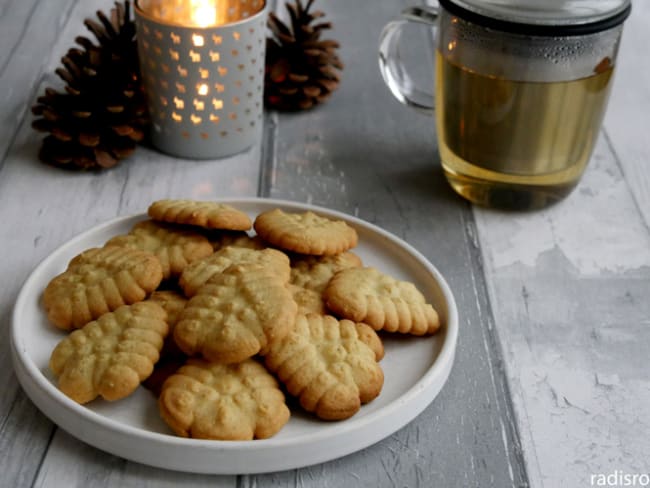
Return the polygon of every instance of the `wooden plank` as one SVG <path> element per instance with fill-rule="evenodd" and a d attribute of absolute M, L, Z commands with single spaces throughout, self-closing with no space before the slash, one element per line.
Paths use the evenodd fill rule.
<path fill-rule="evenodd" d="M 635 46 L 648 44 L 649 5 L 637 2 L 626 27 L 610 106 L 596 151 L 580 185 L 567 200 L 541 212 L 517 214 L 475 209 L 475 213 L 492 307 L 501 341 L 531 487 L 590 486 L 592 475 L 620 472 L 635 474 L 650 472 L 650 424 L 647 419 L 650 403 L 650 384 L 647 371 L 647 350 L 650 343 L 650 305 L 646 299 L 650 291 L 650 247 L 647 162 L 650 157 L 647 141 L 648 114 L 637 109 L 650 101 L 648 78 L 650 62 Z"/>
<path fill-rule="evenodd" d="M 0 403 L 0 468 L 7 486 L 29 486 L 34 478 L 40 486 L 56 486 L 59 479 L 69 480 L 72 485 L 84 485 L 87 479 L 102 480 L 111 485 L 118 475 L 111 474 L 116 464 L 120 466 L 119 480 L 123 485 L 140 486 L 142 478 L 180 480 L 161 470 L 150 470 L 134 463 L 125 463 L 77 441 L 56 430 L 50 449 L 51 423 L 22 395 L 12 371 L 8 346 L 9 312 L 20 285 L 34 266 L 57 247 L 78 233 L 115 216 L 143 212 L 152 200 L 168 197 L 213 198 L 223 196 L 253 196 L 257 189 L 260 154 L 259 146 L 241 154 L 224 160 L 188 161 L 169 157 L 144 147 L 138 149 L 136 156 L 112 170 L 100 173 L 75 173 L 45 166 L 37 161 L 37 153 L 42 136 L 32 131 L 29 109 L 37 93 L 41 93 L 45 86 L 55 84 L 57 79 L 52 73 L 75 36 L 87 32 L 82 23 L 84 18 L 94 16 L 95 9 L 108 9 L 106 2 L 95 0 L 76 3 L 71 11 L 72 3 L 54 2 L 39 3 L 34 15 L 15 18 L 14 22 L 26 22 L 25 38 L 12 54 L 0 79 L 13 95 L 0 100 L 1 113 L 8 130 L 1 133 L 0 148 L 7 152 L 0 174 L 0 195 L 4 204 L 0 210 L 0 217 L 4 224 L 0 232 L 4 255 L 3 272 L 14 279 L 0 282 L 0 306 L 3 311 L 0 362 L 0 383 L 3 393 Z M 224 477 L 217 486 L 233 486 L 236 477 Z M 71 471 L 70 466 L 77 463 L 81 452 L 87 461 Z M 211 478 L 192 481 L 199 484 Z M 71 455 L 75 459 L 61 463 Z M 2 23 L 12 20 L 3 16 Z M 27 63 L 24 55 L 33 57 Z M 18 413 L 14 405 L 21 405 Z M 44 70 L 43 79 L 37 79 Z"/>
<path fill-rule="evenodd" d="M 29 104 L 33 94 L 32 90 L 38 85 L 39 77 L 42 72 L 44 62 L 50 57 L 50 48 L 68 14 L 75 0 L 63 0 L 48 2 L 39 2 L 35 0 L 6 0 L 0 7 L 0 66 L 0 84 L 3 88 L 0 98 L 0 124 L 3 129 L 0 133 L 0 164 L 1 164 L 26 112 L 25 107 Z"/>
<path fill-rule="evenodd" d="M 0 98 L 0 125 L 4 128 L 0 132 L 0 174 L 4 184 L 4 161 L 14 137 L 26 113 L 26 108 L 32 95 L 51 45 L 73 1 L 47 2 L 5 0 L 0 7 L 0 84 L 3 88 Z M 19 281 L 4 280 L 0 287 L 0 308 L 3 312 L 0 317 L 3 332 L 0 336 L 0 390 L 4 392 L 0 400 L 0 470 L 4 473 L 3 478 L 13 486 L 26 486 L 30 484 L 51 433 L 52 426 L 36 409 L 18 388 L 10 361 L 8 334 L 12 304 L 19 285 Z M 0 234 L 5 256 L 3 272 L 12 273 L 12 267 L 19 264 L 22 253 L 11 247 L 11 235 L 15 229 L 4 227 Z M 10 203 L 24 201 L 30 193 L 23 187 L 17 199 L 11 200 L 7 192 L 0 190 L 3 214 L 12 212 Z M 14 210 L 13 227 L 24 225 L 18 213 Z M 23 459 L 32 459 L 34 463 L 25 463 Z M 31 235 L 27 242 L 32 243 Z"/>
<path fill-rule="evenodd" d="M 639 107 L 650 107 L 650 63 L 646 52 L 638 47 L 647 45 L 649 36 L 647 26 L 650 19 L 650 4 L 646 2 L 634 2 L 632 14 L 625 25 L 614 81 L 614 86 L 604 123 L 606 130 L 606 137 L 620 164 L 646 225 L 650 228 L 650 173 L 647 169 L 648 165 L 648 149 L 647 140 L 650 123 L 650 112 Z"/>
<path fill-rule="evenodd" d="M 191 488 L 195 487 L 234 488 L 236 484 L 236 476 L 205 476 L 159 469 L 128 461 L 90 447 L 78 441 L 63 431 L 58 430 L 50 448 L 45 462 L 39 472 L 39 476 L 34 485 L 35 488 L 79 486 L 134 488 L 174 488 L 180 486 Z"/>
<path fill-rule="evenodd" d="M 458 301 L 461 318 L 461 330 L 456 362 L 449 381 L 435 401 L 413 422 L 387 439 L 365 450 L 331 462 L 304 469 L 267 475 L 243 477 L 242 486 L 387 486 L 429 487 L 434 486 L 526 486 L 526 473 L 518 452 L 518 443 L 500 359 L 492 332 L 491 317 L 474 236 L 474 224 L 469 206 L 454 195 L 444 180 L 437 162 L 433 120 L 404 108 L 395 101 L 381 80 L 377 66 L 377 41 L 382 26 L 396 15 L 407 3 L 375 3 L 372 8 L 351 9 L 343 0 L 332 0 L 318 4 L 335 26 L 330 36 L 340 40 L 343 60 L 348 62 L 340 88 L 326 104 L 310 112 L 272 116 L 270 122 L 277 125 L 271 170 L 266 171 L 264 194 L 336 208 L 377 224 L 403 238 L 427 256 L 448 279 Z"/>

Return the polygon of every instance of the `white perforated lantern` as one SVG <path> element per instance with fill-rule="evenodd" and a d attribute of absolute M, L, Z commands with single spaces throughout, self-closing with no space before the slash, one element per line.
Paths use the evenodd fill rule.
<path fill-rule="evenodd" d="M 164 152 L 185 158 L 206 159 L 223 157 L 237 153 L 250 147 L 259 136 L 262 122 L 266 13 L 265 0 L 136 0 L 137 39 L 143 83 L 147 97 L 151 120 L 150 138 L 153 145 Z"/>

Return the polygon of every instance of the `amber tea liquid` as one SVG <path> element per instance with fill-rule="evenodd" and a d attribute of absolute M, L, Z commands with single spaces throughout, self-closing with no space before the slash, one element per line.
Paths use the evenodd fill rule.
<path fill-rule="evenodd" d="M 525 209 L 545 206 L 566 196 L 577 183 L 591 155 L 606 106 L 612 72 L 611 67 L 589 77 L 567 82 L 521 82 L 482 75 L 451 63 L 437 51 L 436 80 L 436 112 L 439 147 L 443 169 L 452 187 L 467 199 L 479 204 L 506 208 Z"/>

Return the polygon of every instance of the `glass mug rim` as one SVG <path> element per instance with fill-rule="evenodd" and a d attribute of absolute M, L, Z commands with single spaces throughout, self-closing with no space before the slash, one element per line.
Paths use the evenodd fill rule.
<path fill-rule="evenodd" d="M 563 20 L 558 18 L 544 22 L 536 22 L 519 20 L 488 12 L 487 7 L 481 10 L 474 8 L 467 2 L 455 0 L 439 0 L 439 5 L 449 13 L 460 18 L 465 21 L 487 28 L 515 34 L 521 34 L 530 36 L 551 37 L 558 37 L 579 36 L 597 33 L 611 29 L 623 23 L 631 13 L 631 0 L 626 0 L 619 9 L 613 11 L 608 15 L 598 17 L 591 21 L 570 23 L 570 19 Z"/>

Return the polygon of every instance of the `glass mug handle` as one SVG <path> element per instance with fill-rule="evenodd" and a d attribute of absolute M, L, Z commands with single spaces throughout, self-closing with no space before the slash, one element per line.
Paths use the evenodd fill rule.
<path fill-rule="evenodd" d="M 402 11 L 400 19 L 392 21 L 385 26 L 380 36 L 379 45 L 379 66 L 384 81 L 398 101 L 428 115 L 433 115 L 434 111 L 433 101 L 434 93 L 417 88 L 406 71 L 400 57 L 398 48 L 402 30 L 408 23 L 418 23 L 436 27 L 438 11 L 435 7 L 411 7 Z"/>

